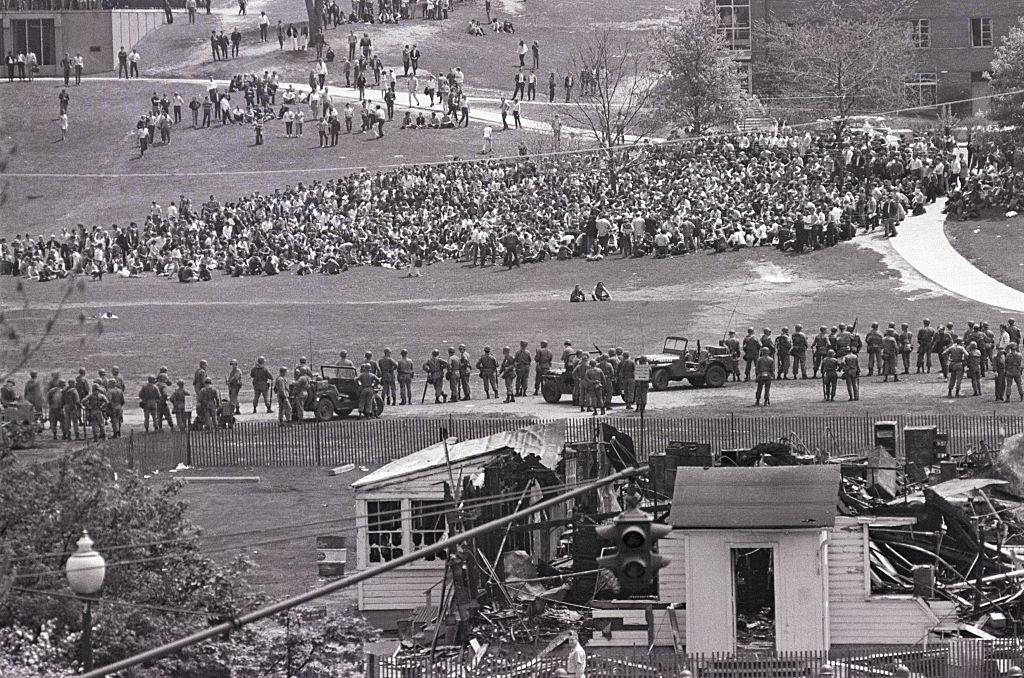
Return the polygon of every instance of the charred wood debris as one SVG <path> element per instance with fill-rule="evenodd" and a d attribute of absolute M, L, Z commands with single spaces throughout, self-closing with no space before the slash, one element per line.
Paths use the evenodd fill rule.
<path fill-rule="evenodd" d="M 650 455 L 651 471 L 645 478 L 578 498 L 570 512 L 564 509 L 534 516 L 534 520 L 493 532 L 446 554 L 445 574 L 426 595 L 426 605 L 400 624 L 401 647 L 395 658 L 461 659 L 482 668 L 491 662 L 507 665 L 512 656 L 537 660 L 555 651 L 574 629 L 584 636 L 611 635 L 611 627 L 589 613 L 601 600 L 618 599 L 619 585 L 613 572 L 596 567 L 603 545 L 593 528 L 621 511 L 625 494 L 640 494 L 641 508 L 662 521 L 668 517 L 676 467 L 687 465 L 773 466 L 838 463 L 842 468 L 838 514 L 861 518 L 867 523 L 872 595 L 913 595 L 956 603 L 957 617 L 945 628 L 955 628 L 960 636 L 986 638 L 1018 635 L 1024 626 L 1024 436 L 1012 436 L 997 450 L 983 443 L 927 465 L 896 457 L 883 447 L 865 448 L 843 456 L 827 455 L 788 439 L 708 456 L 708 446 L 670 443 L 665 454 Z M 609 425 L 600 424 L 592 441 L 567 443 L 556 469 L 546 468 L 535 455 L 523 457 L 511 448 L 499 452 L 482 473 L 445 483 L 446 502 L 479 507 L 452 511 L 446 516 L 449 531 L 462 530 L 559 494 L 565 487 L 583 483 L 638 463 L 632 438 Z M 657 601 L 656 585 L 639 603 Z M 488 497 L 508 498 L 498 503 Z"/>

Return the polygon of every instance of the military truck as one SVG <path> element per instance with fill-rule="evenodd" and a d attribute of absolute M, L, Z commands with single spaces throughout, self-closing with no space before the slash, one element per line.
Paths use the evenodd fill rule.
<path fill-rule="evenodd" d="M 670 336 L 665 339 L 662 353 L 645 355 L 650 367 L 650 378 L 651 388 L 656 391 L 668 388 L 673 381 L 687 380 L 692 386 L 699 387 L 707 386 L 716 388 L 723 386 L 732 372 L 735 360 L 725 346 L 702 346 L 698 339 L 695 349 L 690 349 L 688 338 L 680 336 Z"/>

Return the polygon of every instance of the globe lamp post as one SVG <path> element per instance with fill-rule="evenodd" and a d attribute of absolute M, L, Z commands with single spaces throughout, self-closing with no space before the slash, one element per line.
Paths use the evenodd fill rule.
<path fill-rule="evenodd" d="M 105 575 L 105 559 L 92 548 L 94 542 L 89 536 L 87 531 L 83 531 L 83 535 L 77 542 L 77 551 L 68 558 L 65 567 L 66 576 L 70 587 L 84 602 L 82 621 L 82 632 L 80 652 L 80 659 L 83 669 L 89 672 L 93 667 L 91 602 L 93 598 L 101 589 Z"/>

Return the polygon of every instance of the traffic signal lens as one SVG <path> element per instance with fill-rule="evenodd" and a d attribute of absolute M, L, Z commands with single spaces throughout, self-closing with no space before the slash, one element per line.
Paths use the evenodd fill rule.
<path fill-rule="evenodd" d="M 622 576 L 628 580 L 640 580 L 645 577 L 647 570 L 646 566 L 641 561 L 632 561 L 625 563 L 621 570 Z"/>
<path fill-rule="evenodd" d="M 624 531 L 621 538 L 622 544 L 628 548 L 635 549 L 642 548 L 647 540 L 647 536 L 644 530 L 638 527 L 634 527 Z"/>

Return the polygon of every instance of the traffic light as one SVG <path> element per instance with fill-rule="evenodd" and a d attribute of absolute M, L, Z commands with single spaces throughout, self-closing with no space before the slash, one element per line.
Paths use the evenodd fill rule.
<path fill-rule="evenodd" d="M 623 511 L 608 524 L 596 527 L 596 532 L 599 537 L 608 542 L 617 550 L 613 555 L 602 556 L 597 559 L 599 567 L 610 569 L 615 573 L 620 583 L 621 592 L 624 596 L 641 592 L 653 583 L 656 572 L 669 563 L 669 559 L 652 552 L 657 542 L 671 531 L 671 526 L 654 522 L 654 517 L 636 508 L 632 508 Z"/>

